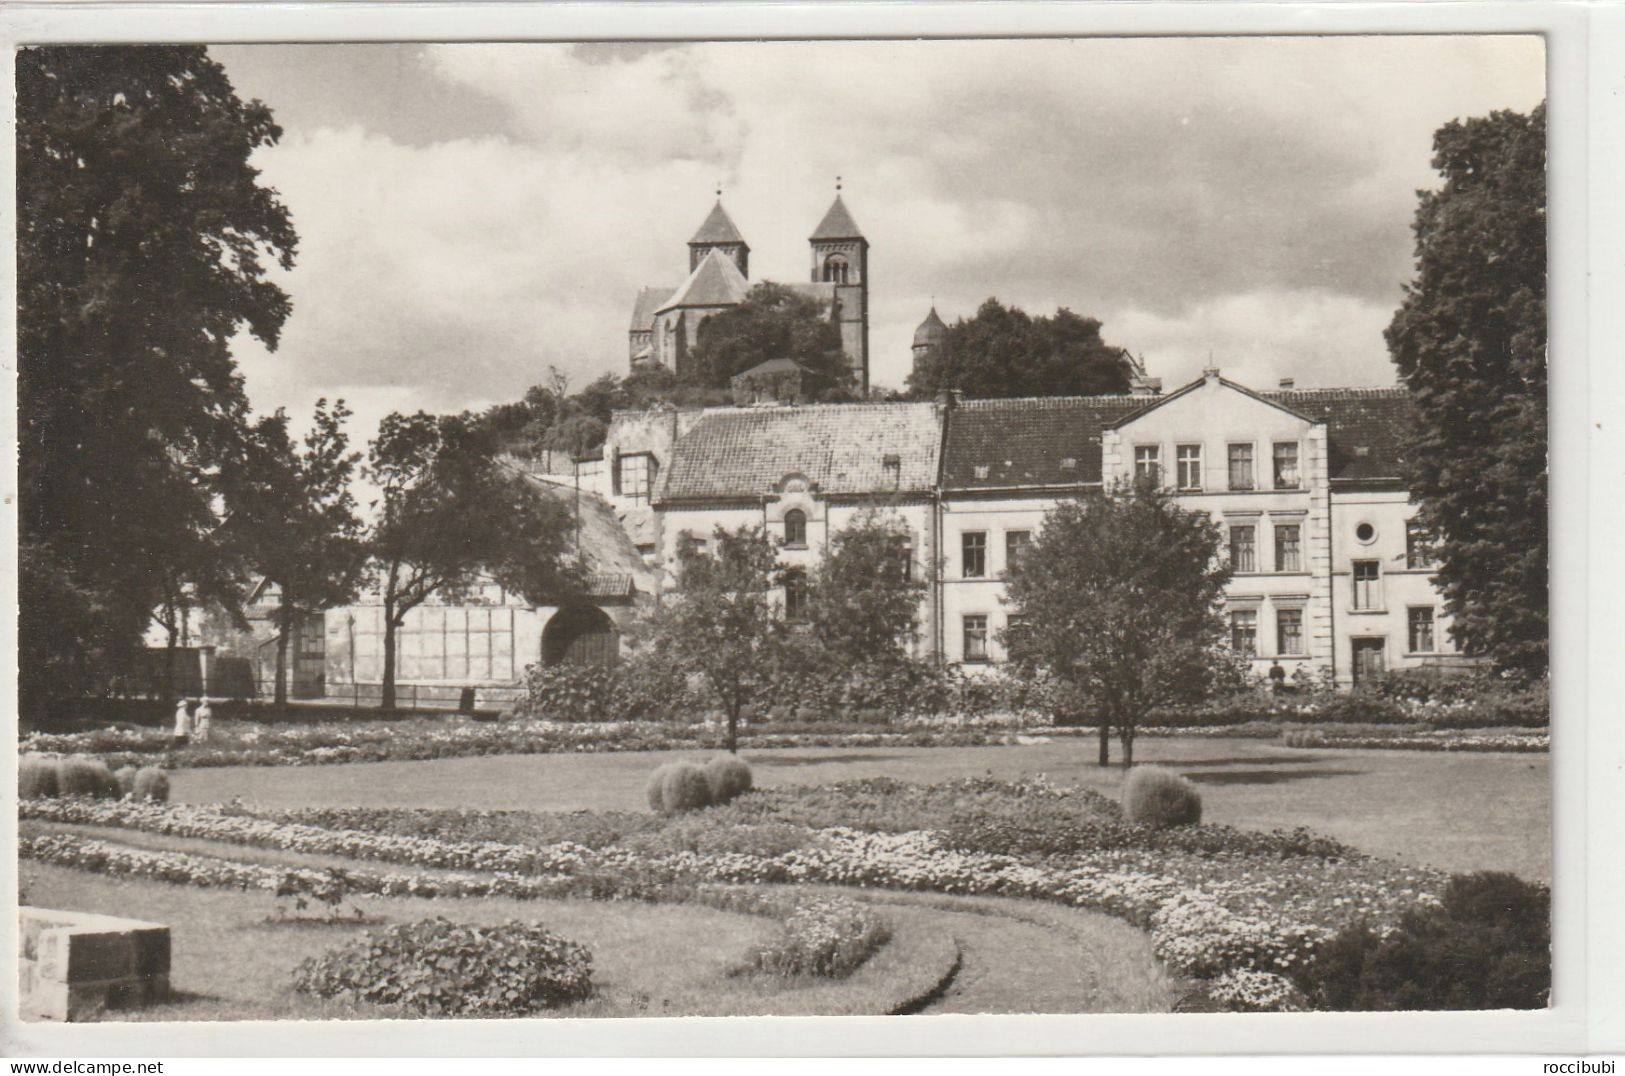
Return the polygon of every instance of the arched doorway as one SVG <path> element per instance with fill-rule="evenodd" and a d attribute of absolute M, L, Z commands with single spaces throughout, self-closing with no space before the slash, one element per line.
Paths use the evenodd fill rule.
<path fill-rule="evenodd" d="M 619 659 L 619 633 L 613 621 L 602 609 L 588 605 L 564 607 L 550 619 L 542 634 L 542 657 L 544 666 L 568 664 L 579 665 L 614 665 Z"/>

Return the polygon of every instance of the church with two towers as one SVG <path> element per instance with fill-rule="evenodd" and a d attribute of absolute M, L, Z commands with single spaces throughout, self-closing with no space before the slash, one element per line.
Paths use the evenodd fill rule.
<path fill-rule="evenodd" d="M 752 286 L 749 269 L 750 248 L 721 203 L 720 192 L 716 203 L 689 242 L 688 275 L 680 285 L 642 287 L 635 300 L 629 333 L 629 359 L 632 370 L 654 363 L 681 375 L 698 340 L 700 325 L 710 316 L 742 303 Z M 868 243 L 836 188 L 837 196 L 809 238 L 811 270 L 809 282 L 785 284 L 792 290 L 813 300 L 840 331 L 842 350 L 856 387 L 866 394 L 869 387 L 869 348 Z"/>

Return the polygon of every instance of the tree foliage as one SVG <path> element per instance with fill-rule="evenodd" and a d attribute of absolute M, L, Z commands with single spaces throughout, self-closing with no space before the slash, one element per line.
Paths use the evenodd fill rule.
<path fill-rule="evenodd" d="M 279 708 L 285 704 L 287 688 L 287 650 L 295 622 L 303 614 L 321 611 L 353 599 L 365 561 L 361 524 L 350 486 L 360 454 L 351 451 L 343 426 L 350 413 L 341 400 L 329 408 L 325 399 L 317 402 L 311 428 L 297 447 L 289 433 L 287 414 L 282 410 L 253 424 L 231 469 L 229 517 L 224 529 L 226 539 L 240 554 L 246 567 L 277 588 L 278 596 L 274 702 Z"/>
<path fill-rule="evenodd" d="M 740 304 L 705 318 L 698 331 L 697 344 L 686 365 L 677 375 L 684 383 L 726 390 L 732 377 L 763 362 L 779 358 L 790 358 L 829 380 L 832 385 L 846 385 L 851 379 L 841 349 L 840 331 L 815 300 L 778 283 L 766 282 L 754 286 Z"/>
<path fill-rule="evenodd" d="M 668 656 L 679 668 L 700 673 L 721 704 L 727 723 L 727 746 L 730 753 L 737 750 L 739 719 L 744 708 L 772 679 L 783 637 L 783 626 L 771 593 L 780 580 L 775 546 L 759 528 L 742 527 L 730 532 L 718 526 L 711 538 L 712 549 L 701 550 L 698 542 L 687 538 L 680 544 L 676 587 L 654 614 L 650 625 L 654 652 Z"/>
<path fill-rule="evenodd" d="M 1437 576 L 1456 638 L 1469 653 L 1489 655 L 1500 667 L 1538 676 L 1547 670 L 1548 619 L 1545 110 L 1542 104 L 1529 116 L 1508 112 L 1448 123 L 1435 134 L 1433 165 L 1445 179 L 1441 189 L 1422 192 L 1415 221 L 1416 274 L 1385 336 L 1394 361 L 1421 418 L 1408 450 L 1408 478 L 1424 524 L 1436 536 Z"/>
<path fill-rule="evenodd" d="M 1061 502 L 1049 513 L 1021 559 L 1006 572 L 1007 602 L 1020 627 L 1005 632 L 1005 642 L 1015 666 L 1027 676 L 1052 681 L 1075 714 L 1093 713 L 1099 727 L 1099 764 L 1109 763 L 1109 731 L 1117 729 L 1127 765 L 1132 765 L 1134 733 L 1141 718 L 1154 707 L 1200 695 L 1224 663 L 1219 602 L 1231 571 L 1220 557 L 1220 529 L 1207 515 L 1182 510 L 1163 491 L 1141 484 L 1078 502 Z"/>
<path fill-rule="evenodd" d="M 917 357 L 907 383 L 915 397 L 928 397 L 944 389 L 957 389 L 972 398 L 1115 394 L 1128 392 L 1132 366 L 1122 349 L 1106 345 L 1101 336 L 1101 322 L 1061 308 L 1053 317 L 1032 317 L 1018 308 L 1005 306 L 989 297 L 971 319 L 960 319 L 949 327 L 943 343 L 933 351 Z"/>
<path fill-rule="evenodd" d="M 907 525 L 897 516 L 870 510 L 830 537 L 808 582 L 808 618 L 813 638 L 823 658 L 842 668 L 899 658 L 919 627 L 919 605 L 926 586 L 913 577 Z"/>
<path fill-rule="evenodd" d="M 386 416 L 370 448 L 367 473 L 382 495 L 366 544 L 384 607 L 382 710 L 394 708 L 395 636 L 409 612 L 435 594 L 454 599 L 485 576 L 534 604 L 550 604 L 579 591 L 582 582 L 579 558 L 570 557 L 574 522 L 567 507 L 494 460 L 494 441 L 471 415 L 433 417 L 422 412 L 408 416 L 396 413 Z"/>
<path fill-rule="evenodd" d="M 137 646 L 151 611 L 220 585 L 227 570 L 216 542 L 220 463 L 244 427 L 246 404 L 229 341 L 243 327 L 273 349 L 291 304 L 266 274 L 268 263 L 291 267 L 296 240 L 286 209 L 249 164 L 250 154 L 277 141 L 281 133 L 264 104 L 239 100 L 222 69 L 198 46 L 54 46 L 23 49 L 17 53 L 18 332 L 22 692 L 27 706 L 84 688 L 92 664 Z"/>

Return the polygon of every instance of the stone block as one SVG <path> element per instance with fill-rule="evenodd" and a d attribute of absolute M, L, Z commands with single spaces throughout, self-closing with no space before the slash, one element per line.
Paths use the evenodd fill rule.
<path fill-rule="evenodd" d="M 164 1000 L 169 994 L 170 934 L 168 926 L 109 916 L 25 907 L 20 910 L 22 943 L 21 980 L 22 1016 L 34 1019 L 73 1021 L 93 1019 L 108 1009 L 140 1007 Z"/>

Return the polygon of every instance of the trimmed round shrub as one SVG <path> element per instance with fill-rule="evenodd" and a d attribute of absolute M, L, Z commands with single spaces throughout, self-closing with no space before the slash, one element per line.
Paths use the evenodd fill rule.
<path fill-rule="evenodd" d="M 1201 797 L 1194 784 L 1179 774 L 1159 766 L 1144 766 L 1133 768 L 1125 783 L 1122 802 L 1128 821 L 1158 828 L 1198 824 L 1201 820 L 1202 808 Z"/>
<path fill-rule="evenodd" d="M 318 997 L 400 1007 L 421 1016 L 518 1016 L 568 1004 L 591 996 L 591 954 L 584 946 L 552 933 L 538 923 L 511 921 L 495 926 L 460 924 L 439 917 L 367 932 L 348 944 L 302 962 L 294 972 L 295 989 Z"/>
<path fill-rule="evenodd" d="M 705 770 L 695 763 L 673 763 L 662 784 L 662 810 L 669 814 L 700 809 L 711 804 L 711 786 Z"/>
<path fill-rule="evenodd" d="M 35 755 L 25 755 L 19 759 L 19 798 L 53 798 L 59 795 L 58 768 L 56 759 Z"/>
<path fill-rule="evenodd" d="M 79 756 L 72 756 L 59 761 L 57 768 L 59 792 L 64 796 L 83 796 L 99 798 L 117 798 L 118 783 L 112 772 L 103 761 Z"/>
<path fill-rule="evenodd" d="M 709 783 L 711 802 L 720 805 L 730 801 L 753 787 L 753 778 L 751 769 L 744 761 L 733 755 L 714 757 L 706 767 L 706 775 Z"/>
<path fill-rule="evenodd" d="M 118 785 L 120 799 L 133 795 L 137 770 L 133 765 L 126 765 L 113 773 Z"/>
<path fill-rule="evenodd" d="M 138 800 L 149 800 L 159 802 L 168 802 L 170 793 L 169 781 L 163 771 L 156 767 L 149 766 L 140 768 L 134 775 L 133 788 L 134 797 Z"/>
<path fill-rule="evenodd" d="M 646 788 L 647 801 L 651 810 L 665 813 L 664 796 L 664 788 L 666 779 L 675 766 L 671 763 L 666 763 L 657 767 L 650 776 Z"/>
<path fill-rule="evenodd" d="M 1313 961 L 1294 975 L 1316 1009 L 1336 1011 L 1535 1009 L 1547 1006 L 1551 983 L 1550 891 L 1501 871 L 1452 876 L 1437 906 L 1420 906 L 1404 914 L 1397 929 L 1381 934 L 1363 922 L 1353 924 L 1322 945 Z"/>

